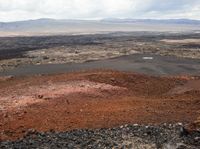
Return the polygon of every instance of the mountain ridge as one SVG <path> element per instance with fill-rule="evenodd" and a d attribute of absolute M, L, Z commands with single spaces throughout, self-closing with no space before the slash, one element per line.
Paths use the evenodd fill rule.
<path fill-rule="evenodd" d="M 199 30 L 200 26 L 200 20 L 180 19 L 167 19 L 163 20 L 155 19 L 122 19 L 110 18 L 98 20 L 72 20 L 74 19 L 64 20 L 65 19 L 60 20 L 47 18 L 41 18 L 41 19 L 10 22 L 0 22 L 0 36 L 7 36 L 30 35 L 47 35 L 54 34 L 52 35 L 59 34 L 57 35 L 64 34 L 83 34 L 113 32 L 122 32 L 145 31 L 170 31 L 174 32 L 185 31 L 194 31 Z"/>
<path fill-rule="evenodd" d="M 154 22 L 159 23 L 177 23 L 190 24 L 195 23 L 200 24 L 200 20 L 194 19 L 186 19 L 182 18 L 178 19 L 140 19 L 126 18 L 122 19 L 118 18 L 107 18 L 96 20 L 90 20 L 74 19 L 60 19 L 44 18 L 40 18 L 38 19 L 34 19 L 18 21 L 4 22 L 2 22 L 0 21 L 1 24 L 8 24 L 19 23 L 36 22 L 114 22 L 118 23 L 123 22 L 127 22 L 131 23 L 140 22 L 150 23 Z"/>

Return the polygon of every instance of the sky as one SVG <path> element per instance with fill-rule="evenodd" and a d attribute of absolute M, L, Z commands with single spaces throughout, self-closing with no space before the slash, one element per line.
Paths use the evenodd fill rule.
<path fill-rule="evenodd" d="M 200 20 L 200 0 L 0 0 L 0 22 L 5 22 L 25 20 L 44 18 L 63 19 L 84 19 L 88 20 L 108 18 L 124 18 L 147 19 L 172 19 L 179 18 L 196 19 Z"/>

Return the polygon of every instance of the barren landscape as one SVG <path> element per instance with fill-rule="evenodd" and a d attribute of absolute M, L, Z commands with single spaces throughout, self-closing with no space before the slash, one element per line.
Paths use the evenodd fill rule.
<path fill-rule="evenodd" d="M 200 54 L 199 33 L 179 33 L 149 32 L 130 32 L 126 33 L 118 33 L 102 34 L 88 35 L 66 36 L 52 36 L 30 37 L 4 37 L 0 38 L 0 70 L 1 72 L 21 66 L 28 65 L 54 64 L 73 63 L 81 63 L 90 61 L 107 59 L 121 56 L 134 54 L 138 53 L 143 54 L 145 53 L 166 56 L 172 56 L 188 58 L 196 59 L 200 59 Z"/>
<path fill-rule="evenodd" d="M 0 149 L 200 149 L 200 0 L 76 0 L 0 0 Z"/>
<path fill-rule="evenodd" d="M 96 146 L 95 148 L 133 148 L 137 146 L 141 148 L 200 148 L 200 75 L 200 46 L 199 42 L 200 34 L 196 33 L 131 32 L 127 33 L 118 33 L 87 35 L 65 36 L 14 37 L 0 37 L 0 132 L 1 148 L 36 148 L 39 146 L 42 148 L 61 148 L 65 146 L 67 148 L 92 148 Z"/>
<path fill-rule="evenodd" d="M 25 135 L 30 131 L 43 132 L 53 131 L 60 132 L 78 129 L 109 128 L 119 126 L 126 124 L 149 125 L 174 124 L 179 123 L 188 129 L 191 133 L 199 128 L 199 116 L 200 103 L 199 99 L 200 93 L 200 81 L 199 77 L 189 77 L 185 76 L 175 77 L 152 77 L 144 75 L 132 73 L 125 73 L 113 71 L 99 71 L 80 72 L 58 75 L 40 76 L 21 78 L 6 78 L 0 82 L 1 104 L 1 118 L 0 122 L 1 140 L 16 139 Z M 196 136 L 194 139 L 198 139 Z"/>

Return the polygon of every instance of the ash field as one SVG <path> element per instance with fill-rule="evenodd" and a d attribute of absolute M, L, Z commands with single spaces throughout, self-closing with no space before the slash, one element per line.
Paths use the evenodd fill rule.
<path fill-rule="evenodd" d="M 38 66 L 44 65 L 61 64 L 69 64 L 74 65 L 75 63 L 82 64 L 86 62 L 106 60 L 111 59 L 116 59 L 115 66 L 118 60 L 125 60 L 133 64 L 144 65 L 146 60 L 148 64 L 148 56 L 155 64 L 159 64 L 159 61 L 164 61 L 164 63 L 171 63 L 187 69 L 195 69 L 198 74 L 200 53 L 200 33 L 190 32 L 192 33 L 184 33 L 148 32 L 119 32 L 117 33 L 86 35 L 56 36 L 46 36 L 24 37 L 0 37 L 0 72 L 6 72 L 13 69 L 25 66 L 40 65 Z M 103 61 L 98 63 L 105 66 L 106 69 L 106 65 Z M 92 66 L 99 68 L 96 63 L 96 66 Z M 130 55 L 134 55 L 132 59 Z M 63 67 L 58 65 L 55 67 Z M 130 71 L 130 68 L 126 69 Z M 173 72 L 175 69 L 171 69 Z M 170 75 L 170 72 L 166 73 Z M 150 64 L 151 60 L 149 60 Z M 165 64 L 166 68 L 167 64 Z M 149 66 L 151 70 L 151 66 Z"/>
<path fill-rule="evenodd" d="M 116 32 L 96 34 L 78 35 L 60 35 L 0 37 L 0 148 L 146 148 L 178 148 L 199 149 L 200 143 L 200 33 L 196 31 L 179 32 L 131 31 L 127 32 Z"/>

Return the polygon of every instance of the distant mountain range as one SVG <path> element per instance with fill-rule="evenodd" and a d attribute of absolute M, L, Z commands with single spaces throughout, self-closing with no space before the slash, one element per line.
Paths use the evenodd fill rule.
<path fill-rule="evenodd" d="M 56 34 L 89 33 L 105 32 L 128 31 L 178 31 L 199 30 L 200 28 L 200 20 L 180 19 L 168 19 L 164 20 L 148 19 L 124 19 L 106 18 L 108 19 L 96 20 L 65 20 L 45 19 L 29 20 L 25 21 L 9 22 L 0 22 L 0 31 L 1 35 L 0 36 L 31 35 Z"/>
<path fill-rule="evenodd" d="M 102 21 L 106 22 L 121 23 L 142 23 L 157 24 L 185 24 L 200 25 L 200 20 L 184 19 L 119 19 L 112 18 L 108 19 L 103 19 Z"/>
<path fill-rule="evenodd" d="M 62 20 L 50 19 L 42 18 L 44 19 L 28 20 L 24 21 L 8 22 L 0 22 L 0 28 L 5 27 L 15 27 L 24 26 L 22 27 L 29 26 L 34 26 L 51 24 L 52 25 L 60 25 L 71 24 L 76 23 L 74 24 L 81 23 L 137 23 L 154 24 L 174 24 L 195 25 L 200 25 L 200 20 L 182 19 L 164 19 L 166 20 L 158 19 L 122 19 L 110 18 L 99 20 Z"/>

